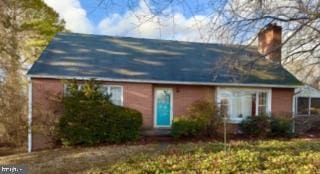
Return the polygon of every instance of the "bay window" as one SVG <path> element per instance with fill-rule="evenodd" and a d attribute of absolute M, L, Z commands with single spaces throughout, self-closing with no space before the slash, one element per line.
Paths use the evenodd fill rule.
<path fill-rule="evenodd" d="M 218 102 L 221 106 L 221 110 L 227 114 L 230 122 L 237 123 L 241 122 L 244 119 L 249 116 L 267 115 L 271 110 L 271 90 L 265 89 L 233 88 L 218 88 Z"/>

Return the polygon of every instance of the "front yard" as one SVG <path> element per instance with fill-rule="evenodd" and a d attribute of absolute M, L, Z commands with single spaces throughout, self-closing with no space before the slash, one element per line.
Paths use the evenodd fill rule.
<path fill-rule="evenodd" d="M 320 173 L 320 140 L 310 140 L 297 139 L 286 141 L 274 140 L 247 142 L 245 141 L 232 141 L 227 149 L 226 153 L 222 143 L 214 142 L 183 143 L 179 144 L 155 144 L 143 145 L 94 147 L 90 148 L 65 148 L 48 151 L 36 152 L 29 154 L 23 154 L 0 157 L 0 164 L 23 164 L 28 166 L 30 173 L 134 173 Z"/>

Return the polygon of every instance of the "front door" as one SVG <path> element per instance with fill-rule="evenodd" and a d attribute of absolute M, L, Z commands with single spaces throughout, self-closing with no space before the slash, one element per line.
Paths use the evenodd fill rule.
<path fill-rule="evenodd" d="M 172 117 L 172 90 L 170 89 L 156 89 L 155 94 L 155 127 L 171 127 Z"/>

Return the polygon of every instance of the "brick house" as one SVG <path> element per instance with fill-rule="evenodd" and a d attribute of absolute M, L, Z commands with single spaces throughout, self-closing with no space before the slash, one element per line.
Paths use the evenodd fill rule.
<path fill-rule="evenodd" d="M 245 48 L 235 45 L 213 44 L 146 39 L 65 33 L 58 33 L 31 68 L 28 73 L 29 81 L 29 123 L 33 125 L 44 117 L 39 110 L 52 113 L 50 117 L 45 117 L 45 122 L 53 117 L 57 118 L 61 112 L 60 107 L 55 106 L 54 97 L 63 97 L 65 90 L 63 80 L 67 79 L 88 80 L 93 78 L 103 83 L 102 87 L 106 93 L 112 94 L 111 100 L 115 104 L 137 109 L 143 114 L 143 130 L 170 128 L 174 117 L 182 115 L 192 103 L 198 100 L 205 100 L 214 101 L 227 107 L 228 111 L 230 126 L 238 124 L 246 117 L 252 115 L 258 115 L 262 113 L 292 113 L 294 89 L 302 84 L 281 66 L 281 27 L 271 24 L 261 31 L 258 36 L 258 48 Z M 43 148 L 48 146 L 48 140 L 39 132 L 35 132 L 29 129 L 29 151 Z M 238 60 L 237 68 L 229 61 L 233 60 Z"/>

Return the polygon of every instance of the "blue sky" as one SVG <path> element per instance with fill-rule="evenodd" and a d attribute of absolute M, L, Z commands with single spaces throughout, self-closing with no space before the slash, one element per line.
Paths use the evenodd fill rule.
<path fill-rule="evenodd" d="M 219 5 L 218 1 L 202 0 L 195 0 L 183 1 L 177 0 L 168 6 L 168 0 L 106 0 L 101 4 L 99 6 L 100 0 L 44 0 L 46 4 L 59 13 L 60 17 L 66 21 L 66 28 L 73 32 L 82 33 L 136 37 L 153 38 L 168 39 L 190 41 L 202 41 L 208 39 L 208 38 L 203 37 L 208 35 L 208 29 L 205 25 L 209 23 L 209 19 L 207 16 L 214 9 L 214 5 L 209 2 L 214 2 Z M 157 13 L 160 11 L 164 13 L 161 14 Z M 129 1 L 131 5 L 127 5 Z M 207 8 L 209 4 L 211 8 Z M 225 0 L 218 0 L 219 2 Z M 156 1 L 158 3 L 152 3 Z"/>
<path fill-rule="evenodd" d="M 106 0 L 103 2 L 105 3 L 100 4 L 101 0 L 90 0 L 92 1 L 84 0 L 80 0 L 81 6 L 87 11 L 89 19 L 94 23 L 97 24 L 104 18 L 111 15 L 116 13 L 122 15 L 129 10 L 133 8 L 137 8 L 139 5 L 140 0 L 134 0 L 130 1 L 126 0 L 119 0 L 114 2 L 116 3 L 106 3 L 110 1 Z M 175 11 L 182 13 L 186 18 L 190 18 L 193 14 L 198 15 L 205 15 L 209 12 L 204 10 L 207 6 L 209 2 L 210 1 L 204 0 L 190 0 L 182 3 L 179 1 L 173 1 L 173 3 L 169 5 L 171 8 L 175 8 Z M 149 3 L 153 8 L 158 9 L 162 9 L 167 6 L 168 6 L 168 1 L 166 0 L 161 0 L 163 1 L 158 0 L 156 3 L 153 1 L 144 1 Z M 128 3 L 128 2 L 130 2 L 130 9 Z"/>

